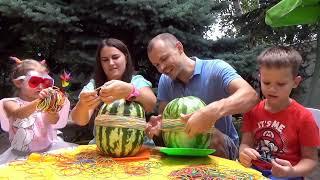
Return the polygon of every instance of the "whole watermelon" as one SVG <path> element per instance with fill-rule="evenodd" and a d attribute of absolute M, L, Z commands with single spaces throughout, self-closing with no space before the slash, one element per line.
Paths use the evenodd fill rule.
<path fill-rule="evenodd" d="M 200 99 L 196 97 L 192 96 L 177 98 L 169 102 L 165 108 L 163 114 L 163 118 L 162 129 L 165 129 L 161 132 L 166 146 L 172 148 L 207 148 L 210 144 L 211 137 L 209 133 L 199 134 L 191 138 L 185 133 L 183 128 L 177 129 L 167 122 L 166 119 L 176 119 L 179 121 L 180 114 L 188 114 L 196 111 L 201 108 L 205 106 L 205 103 Z M 185 125 L 181 122 L 178 122 L 175 125 L 180 127 Z"/>
<path fill-rule="evenodd" d="M 101 152 L 109 156 L 115 157 L 119 157 L 134 156 L 140 149 L 143 143 L 144 137 L 144 125 L 139 128 L 125 127 L 114 126 L 114 124 L 109 126 L 108 122 L 103 125 L 97 123 L 99 118 L 101 123 L 101 117 L 105 117 L 102 115 L 115 115 L 120 118 L 120 121 L 118 120 L 121 124 L 121 117 L 123 117 L 123 121 L 133 120 L 136 118 L 142 119 L 145 124 L 145 114 L 144 110 L 142 106 L 135 102 L 130 102 L 123 99 L 112 102 L 112 104 L 104 104 L 100 109 L 95 121 L 96 141 L 97 146 Z M 140 121 L 140 125 L 142 124 Z"/>

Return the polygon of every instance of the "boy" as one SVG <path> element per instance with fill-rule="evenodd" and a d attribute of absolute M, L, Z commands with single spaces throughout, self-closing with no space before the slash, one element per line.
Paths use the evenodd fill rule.
<path fill-rule="evenodd" d="M 312 171 L 317 163 L 317 147 L 320 143 L 319 136 L 319 130 L 311 113 L 305 108 L 297 102 L 289 97 L 292 89 L 297 87 L 302 78 L 298 74 L 298 69 L 302 62 L 302 58 L 298 52 L 290 48 L 284 47 L 272 47 L 261 53 L 257 58 L 259 67 L 261 87 L 262 92 L 265 98 L 251 110 L 244 114 L 244 120 L 242 128 L 243 135 L 239 153 L 240 162 L 247 167 L 252 167 L 259 170 L 266 176 L 270 178 L 277 179 L 274 177 L 285 177 L 285 179 L 300 179 Z"/>

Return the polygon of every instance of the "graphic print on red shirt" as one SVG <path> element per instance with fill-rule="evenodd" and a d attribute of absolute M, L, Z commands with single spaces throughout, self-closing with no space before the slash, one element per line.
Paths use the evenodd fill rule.
<path fill-rule="evenodd" d="M 277 158 L 275 157 L 279 157 L 281 153 L 285 153 L 283 149 L 284 145 L 283 141 L 279 132 L 273 128 L 262 128 L 257 131 L 254 135 L 254 144 L 257 150 L 261 156 L 260 160 L 266 161 L 271 163 L 271 160 Z"/>

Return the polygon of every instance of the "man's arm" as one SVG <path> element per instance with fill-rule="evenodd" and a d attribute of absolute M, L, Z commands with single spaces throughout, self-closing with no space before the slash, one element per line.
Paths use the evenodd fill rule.
<path fill-rule="evenodd" d="M 244 113 L 248 111 L 255 105 L 258 103 L 258 96 L 256 92 L 245 80 L 241 78 L 237 78 L 237 79 L 232 80 L 229 85 L 228 90 L 231 95 L 228 97 L 211 103 L 205 108 L 204 109 L 204 113 L 208 114 L 209 117 L 214 116 L 214 120 L 213 124 L 220 118 L 224 116 L 236 114 L 240 113 Z"/>
<path fill-rule="evenodd" d="M 186 132 L 191 136 L 208 131 L 216 122 L 219 119 L 224 116 L 240 113 L 244 113 L 251 109 L 254 105 L 258 103 L 258 96 L 254 89 L 244 80 L 242 78 L 238 78 L 233 80 L 229 83 L 228 90 L 231 95 L 228 97 L 211 103 L 205 107 L 191 114 L 181 117 L 187 123 L 186 128 Z"/>

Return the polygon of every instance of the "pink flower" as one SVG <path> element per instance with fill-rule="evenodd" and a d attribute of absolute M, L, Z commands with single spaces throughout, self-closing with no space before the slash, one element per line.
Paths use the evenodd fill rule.
<path fill-rule="evenodd" d="M 60 75 L 61 83 L 62 81 L 62 86 L 63 88 L 69 86 L 70 84 L 69 80 L 71 79 L 71 73 L 66 73 L 68 72 L 64 71 L 63 74 Z"/>

